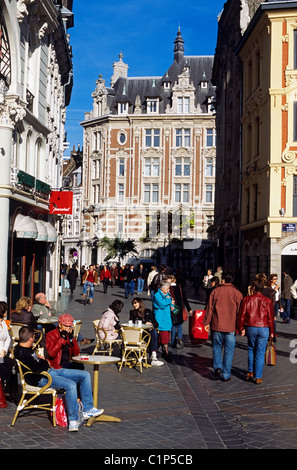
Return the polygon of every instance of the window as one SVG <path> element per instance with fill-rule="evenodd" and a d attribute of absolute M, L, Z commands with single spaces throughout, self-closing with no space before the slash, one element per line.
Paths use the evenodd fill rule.
<path fill-rule="evenodd" d="M 201 89 L 205 89 L 204 90 L 208 88 L 208 82 L 206 81 L 202 81 L 201 84 Z"/>
<path fill-rule="evenodd" d="M 177 159 L 176 157 L 175 172 L 175 176 L 190 176 L 190 158 L 186 157 L 183 158 L 179 157 Z"/>
<path fill-rule="evenodd" d="M 215 147 L 216 145 L 216 130 L 212 128 L 208 128 L 207 130 L 206 128 L 206 146 L 209 147 Z"/>
<path fill-rule="evenodd" d="M 190 147 L 190 129 L 176 129 L 176 147 Z"/>
<path fill-rule="evenodd" d="M 123 233 L 123 215 L 119 214 L 117 217 L 117 231 L 119 236 L 121 236 Z"/>
<path fill-rule="evenodd" d="M 144 163 L 144 176 L 159 176 L 159 159 L 155 158 L 145 158 Z"/>
<path fill-rule="evenodd" d="M 147 100 L 147 113 L 158 113 L 158 100 L 156 99 L 152 99 L 154 100 Z"/>
<path fill-rule="evenodd" d="M 206 177 L 212 177 L 213 175 L 213 159 L 211 158 L 207 158 L 206 161 Z"/>
<path fill-rule="evenodd" d="M 94 151 L 102 149 L 101 148 L 102 135 L 100 131 L 95 131 L 93 135 L 93 149 Z"/>
<path fill-rule="evenodd" d="M 160 129 L 146 129 L 145 134 L 145 146 L 148 147 L 159 147 L 160 145 Z"/>
<path fill-rule="evenodd" d="M 93 187 L 93 204 L 95 204 L 99 203 L 100 197 L 100 185 L 98 184 L 94 184 Z"/>
<path fill-rule="evenodd" d="M 128 103 L 118 103 L 118 114 L 127 114 L 128 112 Z"/>
<path fill-rule="evenodd" d="M 189 113 L 190 107 L 190 101 L 189 97 L 179 97 L 178 100 L 178 113 L 183 114 Z"/>
<path fill-rule="evenodd" d="M 155 203 L 159 202 L 159 185 L 157 184 L 145 184 L 144 187 L 144 202 L 147 203 L 151 202 Z"/>
<path fill-rule="evenodd" d="M 122 183 L 118 185 L 118 202 L 122 203 L 123 201 L 124 203 L 124 183 L 123 185 Z"/>
<path fill-rule="evenodd" d="M 125 172 L 125 161 L 124 159 L 120 159 L 119 162 L 119 176 L 122 177 L 124 176 Z"/>
<path fill-rule="evenodd" d="M 177 183 L 179 184 L 175 184 L 175 202 L 178 203 L 182 203 L 180 202 L 187 203 L 189 202 L 189 184 L 183 184 Z"/>
<path fill-rule="evenodd" d="M 126 131 L 122 130 L 119 132 L 118 132 L 117 136 L 117 140 L 119 144 L 120 145 L 124 145 L 126 143 L 127 139 L 127 135 Z"/>
<path fill-rule="evenodd" d="M 211 184 L 206 184 L 206 202 L 208 203 L 212 203 L 213 201 L 213 185 Z"/>

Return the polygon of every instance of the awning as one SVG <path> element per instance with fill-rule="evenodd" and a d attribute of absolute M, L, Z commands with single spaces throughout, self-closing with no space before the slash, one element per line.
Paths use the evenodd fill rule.
<path fill-rule="evenodd" d="M 38 235 L 36 239 L 36 241 L 48 241 L 48 234 L 46 226 L 44 221 L 42 220 L 36 220 L 36 223 L 38 231 Z"/>
<path fill-rule="evenodd" d="M 46 228 L 48 237 L 48 240 L 46 240 L 50 243 L 58 241 L 57 240 L 57 233 L 55 227 L 49 222 L 45 222 L 44 224 Z"/>
<path fill-rule="evenodd" d="M 38 231 L 37 226 L 35 222 L 31 217 L 22 215 L 23 214 L 18 214 L 15 221 L 14 228 L 14 232 L 16 232 L 16 237 L 19 238 L 23 238 L 36 239 L 38 235 Z"/>

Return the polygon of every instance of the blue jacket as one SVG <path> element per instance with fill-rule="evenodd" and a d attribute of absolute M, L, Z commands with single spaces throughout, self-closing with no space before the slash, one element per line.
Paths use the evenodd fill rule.
<path fill-rule="evenodd" d="M 165 294 L 159 289 L 155 294 L 153 300 L 153 309 L 156 320 L 158 322 L 160 331 L 171 331 L 172 326 L 171 313 L 172 300 L 170 294 Z"/>

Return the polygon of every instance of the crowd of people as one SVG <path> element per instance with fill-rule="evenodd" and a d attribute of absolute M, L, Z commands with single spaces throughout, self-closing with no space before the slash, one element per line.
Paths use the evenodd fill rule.
<path fill-rule="evenodd" d="M 233 277 L 219 266 L 214 273 L 209 268 L 203 278 L 200 268 L 195 265 L 192 270 L 191 279 L 195 294 L 202 287 L 205 293 L 205 312 L 203 323 L 205 330 L 209 332 L 212 343 L 214 378 L 225 382 L 230 380 L 237 333 L 247 337 L 247 370 L 246 379 L 261 385 L 267 340 L 276 341 L 276 318 L 279 313 L 284 323 L 290 323 L 290 310 L 291 300 L 297 298 L 297 281 L 293 282 L 288 270 L 284 270 L 282 288 L 275 273 L 267 277 L 262 272 L 251 281 L 246 297 L 235 287 Z M 132 299 L 128 318 L 134 323 L 140 321 L 150 327 L 150 360 L 152 366 L 163 366 L 165 361 L 171 362 L 171 348 L 184 348 L 183 327 L 185 315 L 192 315 L 193 311 L 186 294 L 184 269 L 178 270 L 173 274 L 172 269 L 164 265 L 159 268 L 152 266 L 147 270 L 143 264 L 122 266 L 91 265 L 87 268 L 82 267 L 80 273 L 83 298 L 89 285 L 90 289 L 90 304 L 94 299 L 95 286 L 103 284 L 103 293 L 117 285 L 122 288 L 124 297 Z M 70 360 L 81 351 L 79 345 L 90 344 L 93 340 L 82 336 L 74 337 L 74 318 L 67 313 L 58 316 L 57 312 L 47 299 L 45 293 L 37 293 L 33 306 L 30 298 L 24 296 L 18 301 L 10 319 L 12 323 L 20 323 L 24 325 L 20 332 L 20 341 L 14 352 L 15 357 L 36 372 L 49 371 L 53 380 L 52 387 L 65 388 L 70 431 L 77 431 L 80 424 L 78 420 L 77 389 L 78 385 L 86 417 L 101 415 L 103 409 L 94 409 L 89 374 L 79 365 Z M 0 376 L 7 396 L 12 396 L 17 387 L 14 359 L 9 356 L 10 339 L 6 323 L 7 306 L 6 302 L 0 302 Z M 101 314 L 99 325 L 105 340 L 118 340 L 121 324 L 120 315 L 125 305 L 122 300 L 116 298 Z M 64 273 L 69 281 L 72 295 L 75 289 L 78 276 L 72 272 L 78 270 L 76 265 Z M 42 353 L 36 353 L 33 346 L 38 330 L 42 336 L 40 343 Z M 56 321 L 41 327 L 37 320 L 54 318 Z M 44 386 L 44 378 L 37 383 Z M 147 292 L 147 300 L 142 296 Z"/>

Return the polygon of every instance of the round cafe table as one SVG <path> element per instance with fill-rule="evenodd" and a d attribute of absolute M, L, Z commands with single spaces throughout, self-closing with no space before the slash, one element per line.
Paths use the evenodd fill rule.
<path fill-rule="evenodd" d="M 99 365 L 113 364 L 117 363 L 121 360 L 117 357 L 113 356 L 101 356 L 93 355 L 89 356 L 81 354 L 82 355 L 72 357 L 72 361 L 78 363 L 82 363 L 86 365 L 93 365 L 94 374 L 93 377 L 93 399 L 94 407 L 98 409 L 98 393 L 99 371 Z M 91 426 L 94 422 L 99 421 L 108 422 L 106 421 L 113 422 L 121 422 L 121 419 L 108 415 L 103 414 L 94 418 L 90 418 L 87 423 L 87 426 Z"/>

